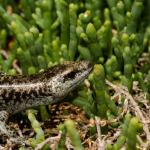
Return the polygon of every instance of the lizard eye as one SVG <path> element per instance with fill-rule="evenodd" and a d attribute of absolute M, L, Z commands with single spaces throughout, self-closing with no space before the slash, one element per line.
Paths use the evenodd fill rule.
<path fill-rule="evenodd" d="M 64 74 L 64 79 L 68 80 L 69 79 L 74 79 L 76 75 L 78 72 L 79 71 L 71 71 L 71 72 L 65 75 Z"/>
<path fill-rule="evenodd" d="M 76 71 L 72 71 L 67 74 L 65 74 L 61 80 L 61 82 L 65 83 L 66 81 L 73 80 L 79 72 L 80 71 L 74 70 Z"/>

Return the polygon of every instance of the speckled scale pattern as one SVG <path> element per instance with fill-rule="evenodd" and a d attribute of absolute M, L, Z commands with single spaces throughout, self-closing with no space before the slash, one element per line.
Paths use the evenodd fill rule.
<path fill-rule="evenodd" d="M 42 105 L 47 105 L 51 103 L 54 103 L 66 96 L 66 95 L 80 84 L 88 75 L 92 69 L 93 66 L 87 61 L 79 61 L 77 62 L 68 62 L 61 65 L 58 65 L 48 69 L 48 70 L 39 73 L 34 75 L 28 76 L 24 76 L 20 75 L 16 76 L 11 76 L 3 74 L 0 74 L 0 111 L 5 111 L 9 112 L 10 115 L 31 107 Z"/>

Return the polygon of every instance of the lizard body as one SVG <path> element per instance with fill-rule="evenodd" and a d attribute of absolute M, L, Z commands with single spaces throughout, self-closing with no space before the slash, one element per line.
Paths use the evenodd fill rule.
<path fill-rule="evenodd" d="M 93 67 L 88 61 L 79 61 L 75 62 L 70 62 L 55 66 L 43 72 L 34 75 L 28 76 L 24 76 L 20 75 L 16 76 L 11 76 L 3 74 L 0 74 L 0 136 L 4 134 L 8 136 L 11 135 L 6 131 L 5 127 L 5 123 L 9 116 L 14 114 L 25 109 L 31 108 L 35 106 L 46 105 L 54 103 L 56 103 L 64 98 L 67 94 L 78 86 L 88 75 L 91 71 Z"/>

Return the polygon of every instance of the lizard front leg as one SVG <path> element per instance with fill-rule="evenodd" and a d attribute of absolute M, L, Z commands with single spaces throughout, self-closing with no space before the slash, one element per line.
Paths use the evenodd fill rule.
<path fill-rule="evenodd" d="M 9 113 L 8 115 L 7 111 L 0 111 L 0 137 L 3 138 L 3 139 L 0 140 L 4 140 L 4 138 L 9 137 L 10 135 L 10 134 L 7 127 L 8 127 L 6 123 L 7 119 L 8 121 Z"/>
<path fill-rule="evenodd" d="M 26 145 L 24 144 L 26 144 L 25 139 L 22 139 L 24 138 L 18 136 L 15 131 L 8 126 L 7 123 L 6 123 L 9 117 L 9 113 L 8 115 L 7 111 L 0 111 L 0 140 L 4 141 L 3 142 L 7 140 L 8 139 L 12 142 L 16 144 Z"/>

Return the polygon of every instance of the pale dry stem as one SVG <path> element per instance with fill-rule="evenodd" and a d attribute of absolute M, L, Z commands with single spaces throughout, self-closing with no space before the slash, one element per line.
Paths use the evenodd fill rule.
<path fill-rule="evenodd" d="M 125 98 L 129 101 L 127 102 L 131 105 L 130 109 L 131 108 L 133 113 L 139 118 L 143 126 L 143 129 L 145 133 L 147 140 L 147 142 L 145 143 L 143 143 L 143 145 L 145 148 L 146 150 L 150 145 L 150 135 L 149 126 L 147 122 L 148 118 L 147 120 L 146 117 L 145 117 L 143 112 L 142 111 L 139 107 L 138 104 L 129 92 L 126 87 L 125 87 L 121 85 L 116 85 L 107 80 L 106 79 L 106 84 L 108 85 L 115 90 L 116 93 L 120 93 L 121 95 L 125 96 Z"/>

